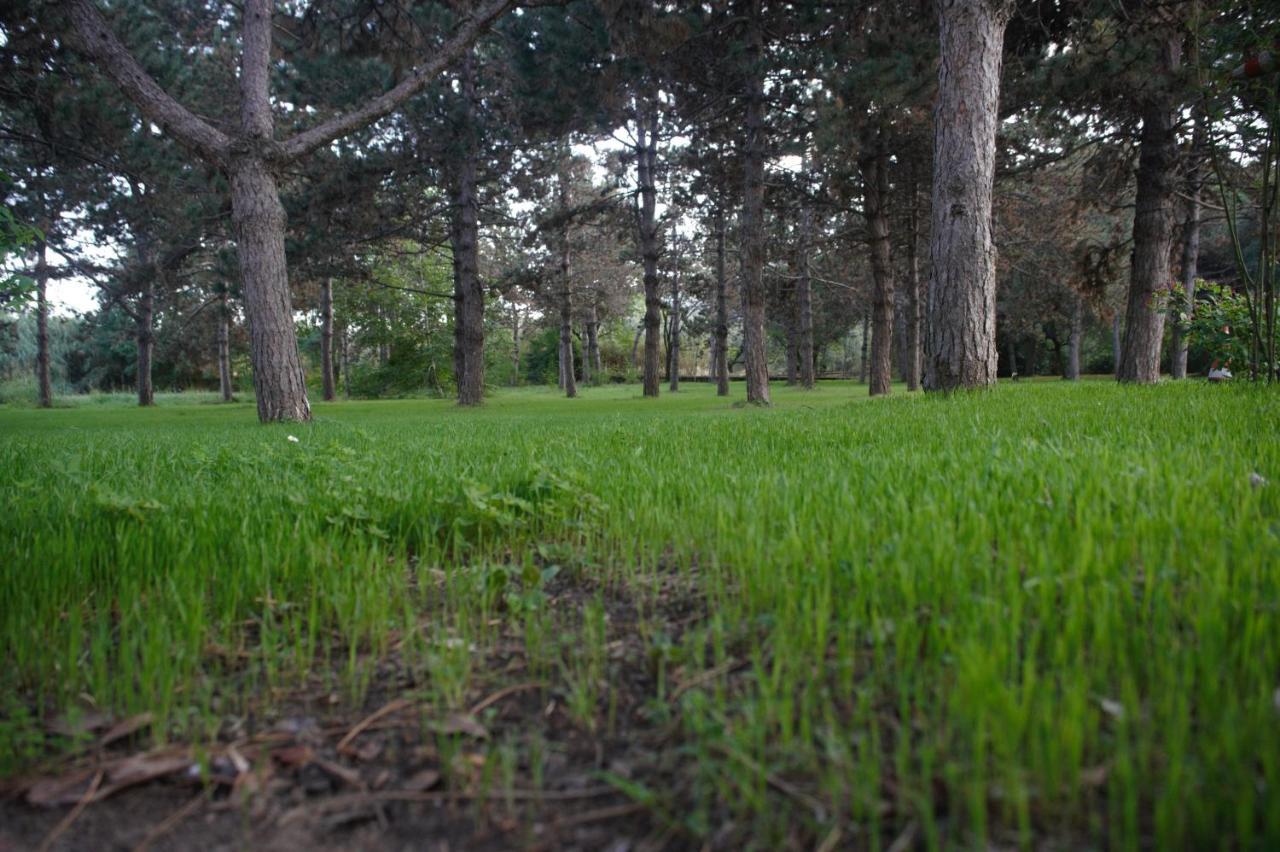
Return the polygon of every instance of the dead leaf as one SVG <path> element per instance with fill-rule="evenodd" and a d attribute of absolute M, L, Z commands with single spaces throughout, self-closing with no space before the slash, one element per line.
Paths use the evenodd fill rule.
<path fill-rule="evenodd" d="M 453 714 L 441 722 L 434 725 L 433 729 L 438 733 L 449 735 L 460 734 L 479 739 L 486 739 L 490 736 L 488 731 L 472 714 Z"/>
<path fill-rule="evenodd" d="M 326 773 L 350 786 L 357 788 L 364 788 L 364 783 L 359 773 L 354 770 L 323 758 L 316 757 L 314 763 Z"/>
<path fill-rule="evenodd" d="M 107 778 L 108 784 L 104 791 L 108 790 L 112 792 L 123 788 L 163 777 L 185 769 L 191 761 L 186 754 L 168 754 L 140 754 L 123 760 L 109 768 Z M 99 799 L 106 795 L 100 794 Z"/>
<path fill-rule="evenodd" d="M 1122 703 L 1113 699 L 1105 698 L 1099 698 L 1099 704 L 1104 713 L 1118 720 L 1122 720 L 1125 716 L 1125 708 Z"/>
<path fill-rule="evenodd" d="M 86 711 L 69 716 L 59 716 L 49 721 L 46 725 L 46 731 L 53 734 L 74 738 L 108 728 L 112 723 L 112 716 L 96 711 Z"/>
<path fill-rule="evenodd" d="M 302 766 L 313 761 L 314 753 L 311 747 L 306 745 L 291 745 L 271 751 L 271 757 L 283 766 L 293 768 Z"/>
<path fill-rule="evenodd" d="M 355 755 L 360 761 L 368 762 L 377 758 L 383 752 L 384 744 L 380 741 L 372 740 L 355 749 Z"/>
<path fill-rule="evenodd" d="M 138 731 L 150 726 L 154 720 L 154 713 L 144 712 L 117 723 L 104 733 L 99 742 L 99 747 L 104 747 L 116 741 L 129 736 Z"/>
<path fill-rule="evenodd" d="M 81 800 L 95 774 L 95 770 L 89 769 L 71 773 L 65 776 L 39 779 L 27 788 L 26 799 L 30 805 L 42 807 L 53 807 L 74 804 Z"/>
<path fill-rule="evenodd" d="M 441 773 L 432 769 L 423 769 L 411 776 L 403 785 L 404 790 L 412 792 L 420 792 L 432 789 L 441 781 Z"/>
<path fill-rule="evenodd" d="M 1082 769 L 1080 773 L 1080 782 L 1083 787 L 1093 788 L 1105 786 L 1109 775 L 1109 767 L 1106 763 L 1100 765 L 1088 768 Z"/>

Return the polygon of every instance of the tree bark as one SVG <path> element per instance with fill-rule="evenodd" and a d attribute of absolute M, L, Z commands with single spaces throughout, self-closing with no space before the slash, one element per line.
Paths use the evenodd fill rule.
<path fill-rule="evenodd" d="M 1064 375 L 1065 380 L 1074 381 L 1080 379 L 1081 348 L 1083 333 L 1083 300 L 1079 293 L 1072 293 L 1071 300 L 1070 334 L 1068 342 L 1068 355 Z"/>
<path fill-rule="evenodd" d="M 640 204 L 638 214 L 645 300 L 644 331 L 643 396 L 656 398 L 659 394 L 659 355 L 661 328 L 661 302 L 658 277 L 659 237 L 656 219 L 656 135 L 658 124 L 656 97 L 651 92 L 637 97 L 637 163 Z"/>
<path fill-rule="evenodd" d="M 1174 236 L 1174 178 L 1177 160 L 1177 145 L 1175 123 L 1177 108 L 1172 94 L 1160 87 L 1144 98 L 1133 230 L 1133 254 L 1118 378 L 1122 382 L 1155 383 L 1159 378 L 1165 311 L 1159 300 L 1171 281 L 1170 259 Z M 1172 73 L 1180 63 L 1181 36 L 1164 36 L 1161 47 L 1163 71 Z"/>
<path fill-rule="evenodd" d="M 1122 323 L 1120 313 L 1113 314 L 1112 329 L 1112 335 L 1114 374 L 1118 380 L 1120 376 L 1121 356 L 1122 346 L 1121 342 L 1122 336 Z"/>
<path fill-rule="evenodd" d="M 152 371 L 154 344 L 154 322 L 156 286 L 155 277 L 162 274 L 157 265 L 149 271 L 139 299 L 135 321 L 137 358 L 136 373 L 136 387 L 139 406 L 145 407 L 154 405 L 154 392 L 152 378 Z"/>
<path fill-rule="evenodd" d="M 871 353 L 869 372 L 869 394 L 873 396 L 889 394 L 891 390 L 892 336 L 894 305 L 894 284 L 890 250 L 890 238 L 887 205 L 889 188 L 888 171 L 888 155 L 882 130 L 877 129 L 874 139 L 859 161 L 863 180 L 864 212 L 873 278 Z"/>
<path fill-rule="evenodd" d="M 37 345 L 36 370 L 38 406 L 42 408 L 51 408 L 53 399 L 51 377 L 50 348 L 48 326 L 49 311 L 47 297 L 47 286 L 49 278 L 47 259 L 47 245 L 43 239 L 36 242 L 36 260 L 35 277 L 37 301 L 37 310 L 36 339 Z"/>
<path fill-rule="evenodd" d="M 560 358 L 563 390 L 568 398 L 576 397 L 577 393 L 573 351 L 572 322 L 573 302 L 570 276 L 571 264 L 570 225 L 565 220 L 559 234 L 559 270 Z M 566 148 L 562 156 L 561 170 L 559 174 L 559 202 L 562 210 L 567 210 L 569 205 L 569 186 L 568 161 L 569 153 Z"/>
<path fill-rule="evenodd" d="M 908 164 L 908 200 L 906 246 L 906 344 L 905 371 L 908 392 L 920 389 L 923 356 L 922 347 L 922 304 L 918 254 L 919 232 L 918 188 L 915 165 L 913 161 Z"/>
<path fill-rule="evenodd" d="M 478 144 L 473 118 L 476 98 L 473 51 L 469 51 L 462 60 L 460 71 L 461 118 L 458 132 L 462 154 L 456 165 L 452 210 L 451 241 L 455 287 L 454 315 L 458 405 L 475 406 L 482 404 L 484 388 L 484 295 L 478 273 L 478 221 L 476 196 Z"/>
<path fill-rule="evenodd" d="M 925 388 L 933 391 L 990 386 L 996 380 L 995 308 L 996 252 L 992 238 L 992 195 L 1003 37 L 1009 6 L 999 0 L 939 0 L 940 43 L 939 86 L 935 110 L 931 267 L 928 297 L 929 317 Z"/>
<path fill-rule="evenodd" d="M 799 383 L 803 389 L 812 389 L 815 384 L 815 368 L 811 279 L 810 268 L 810 246 L 812 242 L 813 214 L 811 207 L 806 203 L 800 211 L 799 240 L 797 252 L 796 306 L 798 330 Z"/>
<path fill-rule="evenodd" d="M 598 385 L 602 379 L 602 367 L 598 336 L 599 327 L 598 310 L 596 300 L 597 294 L 593 289 L 587 319 L 585 324 L 586 342 L 586 351 L 584 355 L 584 382 L 594 381 Z"/>
<path fill-rule="evenodd" d="M 681 259 L 678 242 L 674 257 L 674 266 L 672 274 L 672 309 L 670 317 L 669 370 L 669 390 L 676 393 L 679 389 L 680 375 L 681 294 L 680 287 L 680 265 Z"/>
<path fill-rule="evenodd" d="M 760 0 L 752 0 L 748 23 L 748 33 L 746 49 L 747 81 L 745 123 L 741 157 L 744 181 L 743 200 L 740 223 L 742 254 L 742 282 L 744 354 L 748 404 L 770 405 L 770 397 L 765 328 L 766 310 L 766 295 L 763 280 L 766 247 L 763 232 L 764 196 L 764 98 L 761 65 L 763 55 L 760 16 Z"/>
<path fill-rule="evenodd" d="M 864 310 L 862 321 L 860 348 L 859 377 L 859 383 L 865 383 L 867 380 L 868 368 L 868 353 L 870 336 L 871 310 Z"/>
<path fill-rule="evenodd" d="M 263 422 L 309 420 L 311 415 L 293 322 L 285 256 L 285 213 L 280 201 L 276 179 L 262 159 L 245 159 L 236 164 L 231 173 L 232 209 L 242 278 L 259 419 Z"/>
<path fill-rule="evenodd" d="M 1183 231 L 1182 269 L 1183 301 L 1181 308 L 1182 317 L 1178 317 L 1173 329 L 1172 342 L 1171 375 L 1175 379 L 1185 379 L 1187 371 L 1188 347 L 1186 328 L 1194 312 L 1201 227 L 1201 208 L 1200 197 L 1203 183 L 1201 157 L 1205 140 L 1206 130 L 1204 116 L 1197 113 L 1187 172 L 1187 208 Z"/>
<path fill-rule="evenodd" d="M 513 304 L 511 312 L 512 322 L 512 349 L 511 353 L 512 361 L 512 386 L 517 386 L 519 381 L 520 361 L 520 341 L 521 325 L 519 308 Z"/>
<path fill-rule="evenodd" d="M 220 392 L 223 402 L 229 402 L 233 400 L 233 385 L 230 360 L 230 310 L 227 291 L 224 285 L 219 295 L 217 335 L 217 350 Z"/>
<path fill-rule="evenodd" d="M 715 372 L 718 396 L 727 396 L 729 392 L 728 335 L 728 316 L 726 271 L 725 266 L 726 257 L 725 242 L 725 223 L 723 211 L 717 209 L 716 222 L 716 296 L 716 324 L 714 332 Z"/>
<path fill-rule="evenodd" d="M 333 335 L 333 299 L 332 278 L 325 278 L 321 285 L 321 364 L 323 397 L 324 401 L 333 401 L 336 397 L 334 370 Z"/>

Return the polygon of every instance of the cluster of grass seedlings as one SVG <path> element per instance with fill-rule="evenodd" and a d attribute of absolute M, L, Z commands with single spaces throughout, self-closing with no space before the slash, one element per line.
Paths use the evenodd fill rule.
<path fill-rule="evenodd" d="M 883 847 L 913 824 L 928 845 L 1023 844 L 1043 835 L 1124 848 L 1180 846 L 1230 837 L 1240 847 L 1280 846 L 1280 568 L 1280 401 L 1266 389 L 1186 384 L 1148 388 L 1033 382 L 984 394 L 866 401 L 850 386 L 826 385 L 809 394 L 779 388 L 774 410 L 733 409 L 700 385 L 654 402 L 636 398 L 634 388 L 589 389 L 575 402 L 539 390 L 498 395 L 479 413 L 428 400 L 319 406 L 312 426 L 258 428 L 244 405 L 0 412 L 0 635 L 10 660 L 0 682 L 14 709 L 0 727 L 0 766 L 9 773 L 30 762 L 42 720 L 89 702 L 124 714 L 148 709 L 164 720 L 159 736 L 205 736 L 223 718 L 303 684 L 320 667 L 335 673 L 353 703 L 368 685 L 369 664 L 395 648 L 445 707 L 466 694 L 471 645 L 483 646 L 493 617 L 518 623 L 534 676 L 553 678 L 589 718 L 593 618 L 583 618 L 578 651 L 556 666 L 558 626 L 539 596 L 547 548 L 576 554 L 593 579 L 660 596 L 663 578 L 695 566 L 709 616 L 675 647 L 650 636 L 655 666 L 678 654 L 687 673 L 733 664 L 733 673 L 683 693 L 675 710 L 697 773 L 676 803 L 655 792 L 649 804 L 700 834 L 727 814 L 767 846 L 803 826 L 824 837 L 836 826 Z"/>

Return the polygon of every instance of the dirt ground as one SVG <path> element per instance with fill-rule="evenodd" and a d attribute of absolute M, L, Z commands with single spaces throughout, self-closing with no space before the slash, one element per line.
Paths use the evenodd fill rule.
<path fill-rule="evenodd" d="M 382 662 L 363 708 L 335 712 L 332 697 L 292 695 L 286 712 L 248 724 L 215 744 L 179 744 L 153 749 L 144 724 L 136 732 L 96 731 L 97 741 L 78 756 L 59 758 L 29 776 L 0 781 L 0 851 L 33 849 L 74 850 L 302 849 L 529 850 L 643 850 L 707 848 L 634 790 L 654 791 L 664 803 L 678 802 L 682 783 L 676 724 L 653 709 L 657 686 L 655 670 L 636 624 L 640 617 L 675 638 L 704 612 L 691 578 L 672 575 L 670 585 L 642 615 L 627 592 L 559 579 L 547 587 L 547 603 L 571 625 L 589 600 L 603 600 L 608 619 L 610 705 L 597 708 L 603 722 L 591 730 L 570 712 L 558 675 L 530 678 L 521 641 L 500 642 L 485 658 L 466 706 L 470 711 L 425 724 L 422 710 L 396 675 L 395 660 Z M 193 767 L 202 752 L 208 768 L 203 779 Z M 497 743 L 505 743 L 507 762 L 498 769 Z"/>

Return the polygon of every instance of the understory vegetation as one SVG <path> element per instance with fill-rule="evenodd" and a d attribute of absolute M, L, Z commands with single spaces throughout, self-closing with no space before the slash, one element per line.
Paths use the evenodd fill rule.
<path fill-rule="evenodd" d="M 500 392 L 475 412 L 430 399 L 316 405 L 314 423 L 253 428 L 254 403 L 0 411 L 0 644 L 0 775 L 14 775 L 70 744 L 47 732 L 50 720 L 96 710 L 156 714 L 156 740 L 214 744 L 249 723 L 265 727 L 301 710 L 364 713 L 395 693 L 419 700 L 422 730 L 447 758 L 465 736 L 438 723 L 507 685 L 539 690 L 537 707 L 561 707 L 576 737 L 608 751 L 624 738 L 658 737 L 667 747 L 596 773 L 680 837 L 772 847 L 799 843 L 884 848 L 903 838 L 933 848 L 995 844 L 1165 848 L 1277 848 L 1280 832 L 1280 400 L 1262 387 L 1040 382 L 952 396 L 899 395 L 869 403 L 850 383 L 823 383 L 813 392 L 775 386 L 773 408 L 737 407 L 705 383 L 650 401 L 633 387 L 588 388 L 574 401 L 543 388 Z M 446 773 L 445 783 L 538 788 L 550 709 L 479 745 L 477 779 Z"/>

